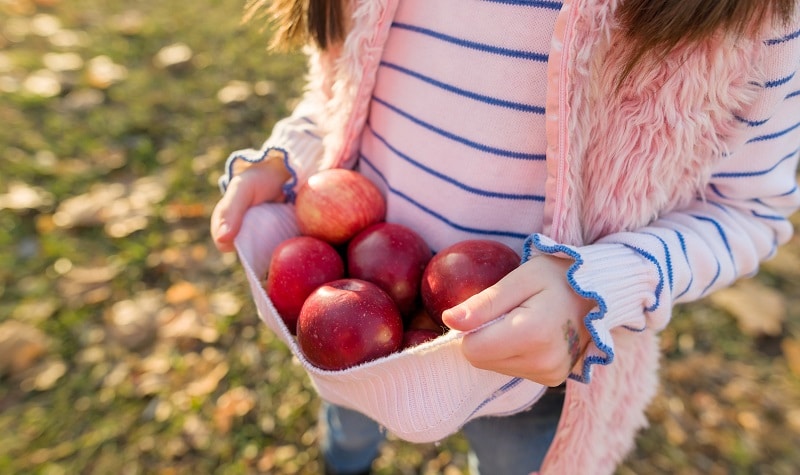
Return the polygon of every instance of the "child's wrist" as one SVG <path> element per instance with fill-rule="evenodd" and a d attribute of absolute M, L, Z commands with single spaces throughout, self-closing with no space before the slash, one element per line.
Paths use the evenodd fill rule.
<path fill-rule="evenodd" d="M 270 150 L 267 155 L 263 160 L 256 163 L 252 163 L 249 167 L 241 172 L 241 175 L 268 175 L 281 184 L 290 179 L 291 175 L 286 165 L 283 152 L 276 150 Z"/>

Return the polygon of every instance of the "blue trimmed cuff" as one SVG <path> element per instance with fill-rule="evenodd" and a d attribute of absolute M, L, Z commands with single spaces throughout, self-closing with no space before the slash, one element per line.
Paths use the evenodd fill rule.
<path fill-rule="evenodd" d="M 596 244 L 579 248 L 560 244 L 541 234 L 533 234 L 526 239 L 523 249 L 523 262 L 540 253 L 574 260 L 567 272 L 568 283 L 579 296 L 596 301 L 597 307 L 585 316 L 584 323 L 594 343 L 589 346 L 584 356 L 580 373 L 571 373 L 569 378 L 584 383 L 590 382 L 593 365 L 610 365 L 615 357 L 612 330 L 618 326 L 631 331 L 644 331 L 646 327 L 646 312 L 659 306 L 658 289 L 663 287 L 663 275 L 658 268 L 631 249 L 619 244 Z"/>
<path fill-rule="evenodd" d="M 263 161 L 268 158 L 271 152 L 279 152 L 282 156 L 282 160 L 291 177 L 283 186 L 282 188 L 288 202 L 294 202 L 294 190 L 298 180 L 297 172 L 291 164 L 289 159 L 290 155 L 286 149 L 278 147 L 268 147 L 261 150 L 249 149 L 240 150 L 230 154 L 226 161 L 225 168 L 225 174 L 219 178 L 218 183 L 221 192 L 224 194 L 231 181 L 236 174 L 240 173 L 249 166 Z"/>

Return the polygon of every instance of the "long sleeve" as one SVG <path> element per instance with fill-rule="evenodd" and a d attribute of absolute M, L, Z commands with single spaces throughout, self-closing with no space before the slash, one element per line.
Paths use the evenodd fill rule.
<path fill-rule="evenodd" d="M 277 158 L 283 160 L 291 176 L 283 188 L 288 201 L 293 201 L 294 192 L 297 185 L 303 182 L 318 169 L 324 155 L 326 105 L 332 94 L 330 75 L 337 56 L 335 52 L 321 52 L 309 46 L 305 51 L 308 58 L 308 71 L 304 94 L 291 114 L 275 124 L 269 136 L 259 149 L 244 149 L 231 153 L 227 159 L 224 174 L 219 179 L 219 187 L 224 194 L 233 177 L 252 165 L 268 158 Z"/>
<path fill-rule="evenodd" d="M 788 217 L 800 207 L 797 173 L 800 148 L 800 32 L 796 25 L 793 32 L 765 41 L 771 58 L 780 58 L 767 63 L 767 78 L 751 108 L 736 115 L 742 126 L 738 144 L 715 168 L 704 195 L 685 208 L 663 215 L 645 227 L 633 231 L 610 234 L 589 245 L 579 247 L 562 245 L 538 234 L 531 236 L 526 243 L 526 258 L 536 253 L 558 254 L 574 259 L 574 264 L 568 272 L 569 282 L 579 294 L 597 301 L 596 310 L 587 315 L 585 322 L 594 342 L 587 351 L 580 374 L 573 374 L 572 379 L 588 382 L 593 364 L 610 364 L 614 358 L 613 330 L 623 328 L 630 331 L 661 330 L 667 325 L 674 304 L 698 299 L 743 277 L 755 275 L 760 262 L 773 256 L 777 247 L 792 237 L 793 227 Z"/>
<path fill-rule="evenodd" d="M 295 185 L 305 179 L 315 168 L 323 155 L 322 132 L 316 116 L 320 106 L 315 94 L 308 93 L 289 116 L 277 122 L 268 138 L 259 149 L 245 149 L 236 151 L 230 154 L 226 162 L 224 175 L 220 177 L 219 182 L 220 189 L 224 193 L 231 179 L 251 165 L 262 161 L 269 157 L 277 157 L 283 160 L 291 175 L 291 179 L 284 186 L 284 191 L 290 199 Z"/>

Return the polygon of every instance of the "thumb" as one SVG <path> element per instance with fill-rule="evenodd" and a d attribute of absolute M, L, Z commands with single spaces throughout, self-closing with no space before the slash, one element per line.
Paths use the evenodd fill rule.
<path fill-rule="evenodd" d="M 539 290 L 537 284 L 529 279 L 527 273 L 528 265 L 523 264 L 510 272 L 495 284 L 470 297 L 463 302 L 443 312 L 442 317 L 443 323 L 452 329 L 466 332 L 475 330 L 507 313 L 513 309 L 518 307 Z"/>
<path fill-rule="evenodd" d="M 244 214 L 251 205 L 252 198 L 249 194 L 246 186 L 242 188 L 242 181 L 234 179 L 212 212 L 211 223 L 211 233 L 215 243 L 219 250 L 225 252 L 233 251 L 233 241 L 240 230 Z"/>
<path fill-rule="evenodd" d="M 442 317 L 443 323 L 452 329 L 464 332 L 472 331 L 494 320 L 519 305 L 522 301 L 514 297 L 513 293 L 509 292 L 505 284 L 502 280 L 496 284 L 470 297 L 463 302 L 443 312 Z"/>

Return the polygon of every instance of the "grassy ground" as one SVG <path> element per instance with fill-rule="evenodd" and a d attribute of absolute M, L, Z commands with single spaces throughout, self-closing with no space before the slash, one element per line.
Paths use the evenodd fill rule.
<path fill-rule="evenodd" d="M 280 343 L 259 324 L 235 258 L 218 254 L 208 240 L 207 220 L 218 193 L 214 184 L 229 151 L 259 144 L 275 120 L 286 114 L 298 93 L 304 64 L 297 55 L 265 55 L 266 32 L 240 24 L 241 0 L 181 2 L 105 0 L 0 0 L 0 361 L 0 473 L 84 474 L 318 473 L 314 417 L 319 402 L 304 374 Z M 800 468 L 800 241 L 797 237 L 753 280 L 713 299 L 682 307 L 663 337 L 663 388 L 649 411 L 651 424 L 619 474 L 795 474 Z M 379 474 L 466 473 L 463 439 L 457 437 L 417 447 L 392 439 L 376 464 Z"/>

